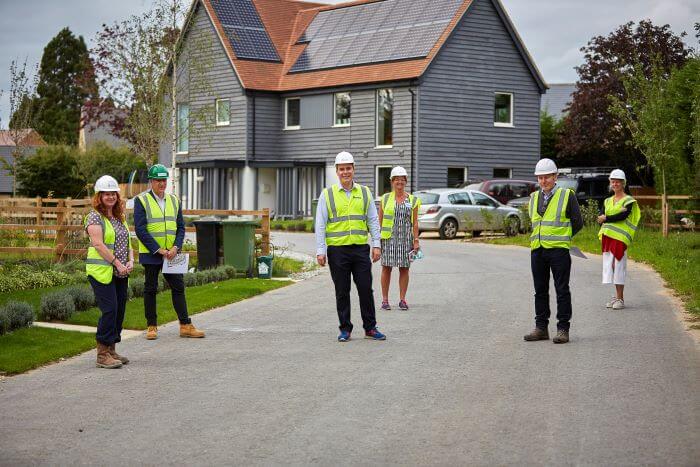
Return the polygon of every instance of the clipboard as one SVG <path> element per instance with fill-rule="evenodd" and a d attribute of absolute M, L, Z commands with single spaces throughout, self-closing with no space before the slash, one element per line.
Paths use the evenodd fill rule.
<path fill-rule="evenodd" d="M 183 253 L 178 253 L 172 260 L 164 259 L 162 269 L 162 274 L 183 274 L 187 273 L 189 264 L 189 254 Z"/>

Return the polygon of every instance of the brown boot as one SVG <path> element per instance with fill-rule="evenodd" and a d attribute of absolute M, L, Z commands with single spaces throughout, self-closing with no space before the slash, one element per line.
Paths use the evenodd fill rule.
<path fill-rule="evenodd" d="M 122 362 L 113 358 L 110 353 L 109 347 L 100 343 L 97 343 L 97 355 L 96 366 L 102 368 L 113 369 L 122 367 Z"/>
<path fill-rule="evenodd" d="M 127 364 L 129 363 L 129 359 L 127 357 L 119 355 L 116 351 L 116 345 L 112 344 L 109 348 L 110 355 L 115 359 L 120 361 L 123 364 Z"/>
<path fill-rule="evenodd" d="M 157 326 L 148 326 L 146 335 L 146 339 L 149 340 L 153 340 L 157 339 Z"/>
<path fill-rule="evenodd" d="M 530 341 L 549 340 L 548 330 L 544 329 L 536 328 L 528 334 L 524 336 L 524 341 Z"/>
<path fill-rule="evenodd" d="M 201 338 L 205 337 L 205 333 L 202 331 L 195 328 L 193 324 L 180 324 L 180 337 Z"/>
<path fill-rule="evenodd" d="M 569 341 L 569 332 L 565 330 L 558 330 L 557 335 L 552 339 L 553 343 L 558 344 L 568 343 Z"/>

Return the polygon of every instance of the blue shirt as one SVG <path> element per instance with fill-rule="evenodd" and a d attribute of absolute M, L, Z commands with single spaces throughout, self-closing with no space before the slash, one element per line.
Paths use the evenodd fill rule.
<path fill-rule="evenodd" d="M 328 218 L 328 209 L 326 203 L 324 190 L 319 197 L 316 214 L 315 225 L 315 232 L 317 248 L 317 255 L 326 255 L 326 226 Z M 371 243 L 373 248 L 380 248 L 380 230 L 378 214 L 374 201 L 370 199 L 367 217 L 367 222 L 372 239 Z M 338 185 L 341 190 L 345 191 L 347 197 L 350 198 L 352 190 L 343 189 L 342 185 Z M 355 185 L 353 182 L 353 189 Z"/>

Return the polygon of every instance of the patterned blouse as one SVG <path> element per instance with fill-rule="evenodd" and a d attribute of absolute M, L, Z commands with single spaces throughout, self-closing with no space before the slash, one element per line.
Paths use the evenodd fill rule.
<path fill-rule="evenodd" d="M 115 232 L 115 240 L 114 253 L 117 259 L 124 265 L 128 262 L 129 256 L 129 233 L 122 222 L 115 218 L 108 218 L 113 227 Z M 98 225 L 102 226 L 102 218 L 99 212 L 93 210 L 88 214 L 86 228 L 91 225 Z M 116 267 L 114 267 L 114 274 L 118 277 L 122 278 L 128 276 L 128 274 L 120 275 L 118 272 Z"/>
<path fill-rule="evenodd" d="M 407 196 L 405 202 L 401 203 L 396 202 L 395 208 L 393 229 L 391 239 L 381 239 L 381 247 L 382 251 L 381 260 L 383 266 L 408 268 L 411 264 L 409 254 L 413 249 L 413 230 L 411 217 L 413 214 L 412 207 Z"/>

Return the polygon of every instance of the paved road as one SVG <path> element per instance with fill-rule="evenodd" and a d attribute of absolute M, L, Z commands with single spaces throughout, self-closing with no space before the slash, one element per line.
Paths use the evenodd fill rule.
<path fill-rule="evenodd" d="M 409 312 L 378 312 L 380 328 L 388 334 L 387 342 L 372 342 L 358 337 L 347 344 L 336 343 L 337 326 L 329 274 L 197 317 L 196 322 L 209 332 L 204 340 L 179 340 L 175 326 L 165 326 L 158 341 L 130 340 L 121 346 L 133 363 L 117 371 L 94 369 L 92 354 L 0 382 L 0 465 L 49 464 L 340 465 L 396 464 L 411 465 L 698 465 L 700 458 L 700 360 L 696 344 L 686 334 L 656 276 L 642 267 L 630 266 L 629 309 L 614 313 L 601 306 L 609 292 L 599 285 L 600 259 L 573 260 L 574 312 L 571 344 L 559 346 L 548 342 L 524 343 L 521 336 L 532 327 L 532 301 L 527 249 L 449 242 L 425 241 L 426 258 L 413 269 Z M 302 234 L 296 244 L 311 248 L 314 241 Z"/>

